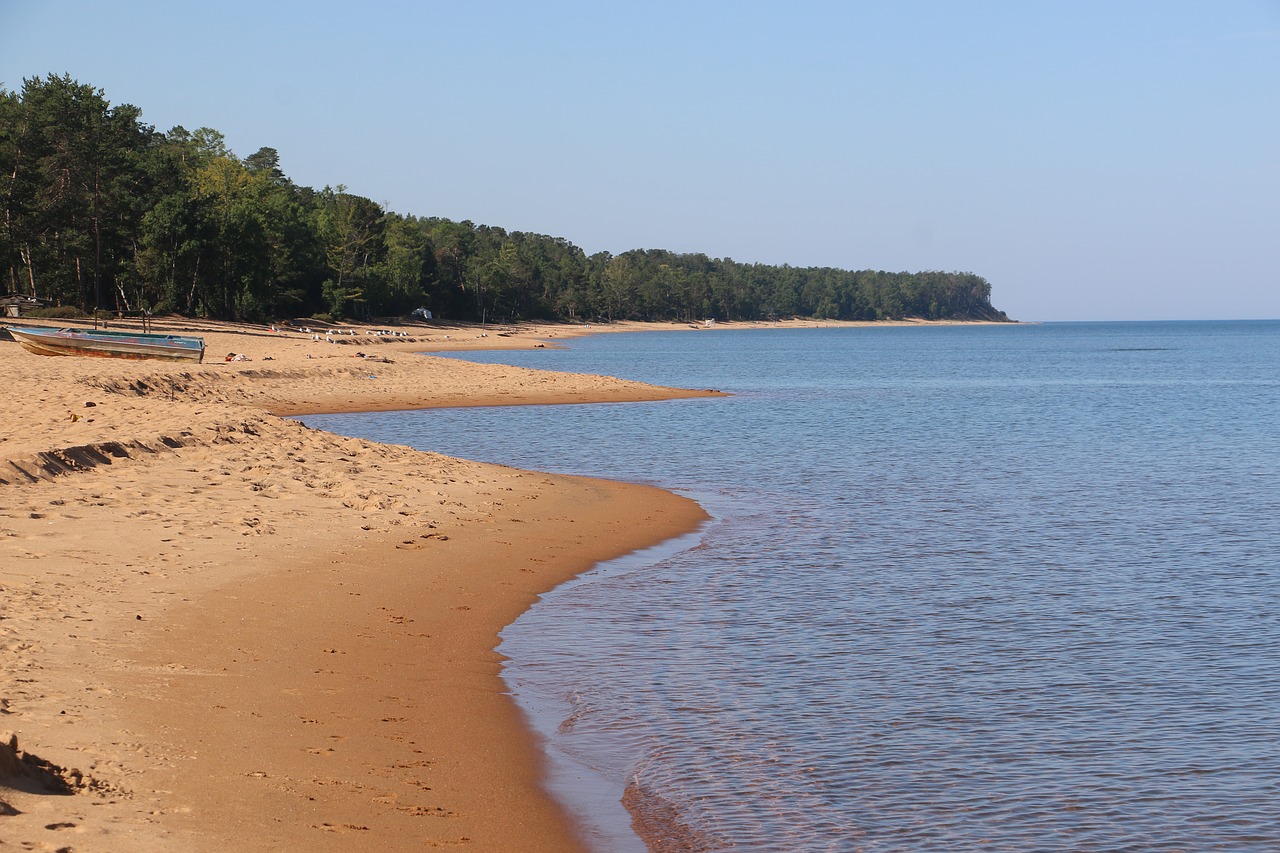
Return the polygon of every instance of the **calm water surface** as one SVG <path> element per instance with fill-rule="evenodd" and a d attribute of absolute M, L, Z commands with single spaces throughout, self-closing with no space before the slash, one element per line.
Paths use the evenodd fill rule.
<path fill-rule="evenodd" d="M 600 850 L 644 850 L 628 823 L 637 814 L 647 832 L 688 850 L 919 851 L 1276 850 L 1280 842 L 1280 322 L 1241 322 L 693 332 L 603 336 L 573 341 L 569 351 L 471 354 L 469 358 L 733 391 L 733 398 L 642 404 L 433 411 L 305 418 L 314 426 L 488 461 L 653 483 L 694 496 L 715 516 L 699 535 L 600 568 L 549 595 L 503 635 L 509 682 L 548 742 L 559 794 L 584 815 Z"/>

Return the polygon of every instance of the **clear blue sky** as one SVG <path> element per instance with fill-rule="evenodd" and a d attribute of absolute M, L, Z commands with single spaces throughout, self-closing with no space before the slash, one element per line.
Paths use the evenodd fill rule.
<path fill-rule="evenodd" d="M 995 305 L 1021 320 L 1280 318 L 1280 0 L 967 0 L 588 2 L 241 2 L 0 0 L 0 84 L 17 91 L 26 77 L 64 73 L 103 90 L 111 104 L 133 103 L 157 129 L 215 127 L 241 158 L 270 145 L 295 183 L 316 187 L 341 184 L 400 213 L 451 218 L 564 237 L 588 251 L 664 248 L 757 262 L 901 270 L 971 270 L 991 280 Z"/>

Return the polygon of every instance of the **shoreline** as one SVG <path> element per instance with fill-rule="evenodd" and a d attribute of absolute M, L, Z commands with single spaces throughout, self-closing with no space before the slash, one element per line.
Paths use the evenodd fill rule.
<path fill-rule="evenodd" d="M 538 595 L 618 554 L 648 545 L 655 533 L 696 529 L 704 518 L 698 505 L 660 490 L 513 472 L 513 478 L 536 481 L 538 492 L 512 502 L 480 531 L 430 541 L 418 551 L 406 552 L 409 541 L 376 543 L 337 552 L 328 559 L 218 589 L 170 614 L 160 635 L 216 636 L 235 612 L 236 647 L 188 649 L 185 655 L 157 650 L 155 630 L 132 643 L 142 667 L 163 670 L 130 704 L 128 717 L 155 732 L 183 731 L 165 752 L 210 748 L 199 778 L 174 765 L 158 777 L 178 811 L 169 823 L 174 836 L 199 839 L 185 849 L 233 849 L 252 837 L 262 850 L 371 850 L 463 845 L 479 850 L 586 850 L 572 816 L 544 790 L 545 757 L 502 681 L 496 634 L 536 601 Z M 559 522 L 527 524 L 521 520 L 536 497 L 536 512 L 552 514 Z M 191 706 L 212 709 L 196 722 L 184 715 Z M 246 714 L 275 722 L 267 726 L 245 726 Z M 227 835 L 227 814 L 236 814 L 235 832 Z M 292 825 L 279 823 L 281 814 L 294 815 Z"/>
<path fill-rule="evenodd" d="M 707 518 L 697 503 L 658 489 L 528 472 L 322 433 L 277 415 L 449 406 L 654 400 L 717 395 L 716 391 L 661 388 L 612 378 L 543 372 L 416 355 L 426 351 L 547 346 L 577 334 L 689 327 L 683 324 L 489 327 L 351 327 L 345 336 L 160 318 L 154 330 L 202 334 L 209 346 L 204 365 L 35 356 L 10 342 L 0 342 L 0 371 L 15 394 L 0 414 L 0 540 L 7 559 L 0 571 L 0 732 L 0 851 L 48 847 L 99 850 L 252 849 L 268 837 L 272 849 L 353 850 L 461 844 L 476 849 L 581 849 L 567 814 L 542 787 L 543 757 L 500 680 L 496 635 L 543 592 L 599 563 L 694 530 Z"/>
<path fill-rule="evenodd" d="M 695 502 L 655 488 L 520 471 L 324 433 L 265 411 L 349 411 L 459 404 L 481 387 L 496 401 L 581 402 L 708 395 L 611 379 L 482 366 L 414 355 L 418 343 L 388 336 L 372 358 L 306 337 L 202 323 L 210 352 L 244 352 L 249 361 L 208 361 L 202 365 L 33 355 L 11 342 L 0 343 L 0 370 L 20 404 L 0 408 L 0 648 L 6 656 L 0 679 L 0 849 L 165 850 L 379 850 L 461 845 L 476 849 L 581 849 L 569 816 L 542 788 L 543 757 L 499 677 L 498 633 L 545 591 L 603 561 L 696 529 L 706 516 Z"/>

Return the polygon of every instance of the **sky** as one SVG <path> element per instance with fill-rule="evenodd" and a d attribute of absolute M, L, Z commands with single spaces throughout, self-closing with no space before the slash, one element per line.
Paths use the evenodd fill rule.
<path fill-rule="evenodd" d="M 95 2 L 0 0 L 0 87 L 19 92 L 24 79 L 62 73 L 103 91 L 110 104 L 133 103 L 156 129 L 212 127 L 240 158 L 272 146 L 293 182 L 317 188 L 342 185 L 401 214 L 440 217 L 562 237 L 589 252 L 659 248 L 748 262 L 898 271 L 951 270 L 978 273 L 992 284 L 992 303 L 1018 321 L 1280 318 L 1280 0 L 777 0 L 731 0 L 388 2 Z"/>

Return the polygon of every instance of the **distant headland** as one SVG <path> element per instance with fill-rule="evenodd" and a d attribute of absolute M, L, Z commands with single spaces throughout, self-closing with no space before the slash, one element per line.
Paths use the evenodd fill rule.
<path fill-rule="evenodd" d="M 589 254 L 566 239 L 445 218 L 396 213 L 339 185 L 318 190 L 296 184 L 281 171 L 278 152 L 268 146 L 241 160 L 228 148 L 221 132 L 205 127 L 161 132 L 142 122 L 138 106 L 109 104 L 103 91 L 61 75 L 24 79 L 20 93 L 0 88 L 0 260 L 4 289 L 69 316 L 107 310 L 261 322 L 304 315 L 330 321 L 395 316 L 417 311 L 456 321 L 752 321 L 799 317 L 851 321 L 903 319 L 1009 321 L 990 301 L 991 285 L 971 272 L 896 272 L 759 264 L 651 248 Z"/>

